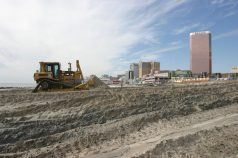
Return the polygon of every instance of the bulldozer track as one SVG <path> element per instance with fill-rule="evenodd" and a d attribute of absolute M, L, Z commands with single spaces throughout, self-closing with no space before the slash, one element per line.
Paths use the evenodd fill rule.
<path fill-rule="evenodd" d="M 42 87 L 42 83 L 47 82 L 51 88 L 53 85 L 53 87 L 64 88 L 71 88 L 74 86 L 66 83 L 63 83 L 58 81 L 54 81 L 49 79 L 45 79 L 41 81 L 40 81 L 32 92 L 34 93 L 38 92 L 38 91 L 40 87 L 41 85 Z"/>

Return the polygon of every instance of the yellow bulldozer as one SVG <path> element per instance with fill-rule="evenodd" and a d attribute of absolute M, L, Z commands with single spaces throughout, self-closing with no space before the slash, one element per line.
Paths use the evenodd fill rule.
<path fill-rule="evenodd" d="M 58 62 L 40 62 L 40 70 L 37 70 L 34 74 L 34 80 L 36 81 L 37 85 L 33 91 L 34 92 L 42 91 L 59 90 L 63 89 L 76 90 L 87 90 L 91 88 L 92 87 L 100 86 L 104 86 L 102 82 L 95 76 L 91 76 L 89 80 L 86 82 L 84 82 L 83 74 L 79 63 L 79 60 L 76 60 L 76 64 L 77 70 L 72 72 L 71 63 L 68 63 L 69 65 L 68 71 L 62 71 L 61 68 L 61 64 Z"/>

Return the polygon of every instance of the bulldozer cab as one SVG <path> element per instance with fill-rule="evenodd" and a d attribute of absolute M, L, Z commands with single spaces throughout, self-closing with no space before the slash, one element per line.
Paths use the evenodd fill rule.
<path fill-rule="evenodd" d="M 54 79 L 58 79 L 60 75 L 59 76 L 60 70 L 60 63 L 56 62 L 40 62 L 40 72 L 51 72 Z"/>

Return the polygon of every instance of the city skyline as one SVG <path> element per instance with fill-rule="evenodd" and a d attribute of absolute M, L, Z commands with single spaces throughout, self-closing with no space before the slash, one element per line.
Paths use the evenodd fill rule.
<path fill-rule="evenodd" d="M 56 61 L 61 62 L 63 69 L 67 69 L 68 62 L 73 62 L 72 68 L 75 69 L 75 60 L 79 59 L 84 75 L 87 76 L 94 74 L 100 76 L 103 74 L 115 75 L 124 73 L 128 68 L 131 63 L 142 61 L 159 61 L 161 70 L 174 70 L 178 69 L 189 70 L 190 66 L 189 33 L 208 30 L 212 32 L 213 66 L 213 72 L 229 72 L 233 66 L 237 66 L 238 48 L 237 42 L 238 38 L 238 1 L 234 0 L 213 0 L 209 1 L 205 0 L 198 1 L 192 0 L 151 0 L 107 1 L 101 0 L 96 2 L 89 0 L 52 1 L 50 2 L 37 0 L 33 1 L 28 0 L 24 1 L 9 0 L 9 1 L 0 0 L 0 73 L 5 75 L 0 77 L 0 82 L 14 82 L 33 83 L 33 74 L 39 67 L 39 61 Z"/>

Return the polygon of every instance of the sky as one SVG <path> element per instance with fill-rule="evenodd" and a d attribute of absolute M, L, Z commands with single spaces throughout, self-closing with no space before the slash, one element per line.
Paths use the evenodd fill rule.
<path fill-rule="evenodd" d="M 103 74 L 116 75 L 124 72 L 129 69 L 130 63 L 142 61 L 160 61 L 162 70 L 189 69 L 189 33 L 200 31 L 211 31 L 212 35 L 212 56 L 213 72 L 229 72 L 232 66 L 238 66 L 238 0 L 0 0 L 0 82 L 15 83 L 34 83 L 33 74 L 39 67 L 39 61 L 57 61 L 61 62 L 62 68 L 66 70 L 69 62 L 73 63 L 73 68 L 75 71 L 75 60 L 79 59 L 84 75 L 87 76 L 93 74 L 100 76 Z"/>

